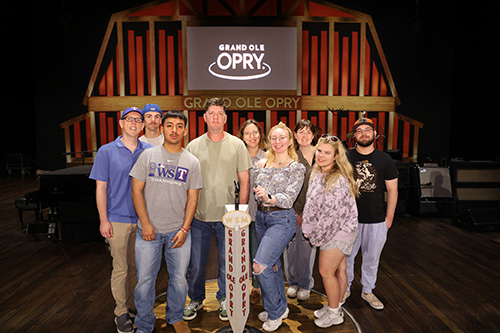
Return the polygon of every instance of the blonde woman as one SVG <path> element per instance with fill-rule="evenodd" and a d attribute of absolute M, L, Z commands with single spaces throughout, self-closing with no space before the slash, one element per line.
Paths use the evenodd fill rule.
<path fill-rule="evenodd" d="M 341 308 L 341 302 L 347 287 L 346 256 L 351 253 L 358 231 L 357 209 L 355 200 L 358 195 L 358 187 L 353 176 L 353 168 L 347 158 L 345 149 L 342 142 L 335 136 L 323 135 L 316 146 L 315 161 L 310 179 L 303 216 L 302 230 L 311 243 L 319 248 L 319 270 L 329 302 L 322 308 L 314 312 L 316 325 L 323 328 L 341 324 L 344 320 Z"/>
<path fill-rule="evenodd" d="M 256 232 L 259 245 L 253 264 L 253 273 L 258 278 L 261 288 L 264 311 L 259 314 L 258 318 L 264 322 L 262 327 L 264 331 L 274 331 L 280 327 L 283 319 L 287 318 L 289 311 L 287 304 L 283 274 L 280 259 L 281 255 L 295 233 L 296 227 L 296 216 L 293 209 L 293 205 L 303 184 L 305 167 L 299 162 L 293 144 L 293 135 L 290 129 L 285 125 L 281 123 L 272 128 L 269 133 L 269 148 L 264 158 L 257 163 L 254 172 L 254 187 L 255 197 L 258 203 L 256 214 Z"/>

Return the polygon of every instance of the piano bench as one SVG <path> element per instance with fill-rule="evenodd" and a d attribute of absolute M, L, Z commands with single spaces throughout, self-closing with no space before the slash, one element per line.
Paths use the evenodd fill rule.
<path fill-rule="evenodd" d="M 16 199 L 15 200 L 15 206 L 18 210 L 21 229 L 24 229 L 23 218 L 23 212 L 26 211 L 34 211 L 36 220 L 38 220 L 39 214 L 38 216 L 39 207 L 37 203 L 29 203 L 26 198 L 18 198 Z"/>

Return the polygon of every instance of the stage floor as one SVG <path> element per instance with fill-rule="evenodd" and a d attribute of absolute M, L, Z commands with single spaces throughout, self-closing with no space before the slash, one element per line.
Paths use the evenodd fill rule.
<path fill-rule="evenodd" d="M 312 290 L 309 300 L 305 301 L 299 301 L 296 299 L 287 298 L 290 312 L 288 317 L 276 332 L 328 332 L 359 333 L 360 331 L 355 320 L 348 311 L 344 310 L 344 323 L 326 329 L 317 327 L 314 323 L 314 317 L 313 312 L 327 303 L 327 297 Z M 187 322 L 193 332 L 215 333 L 222 328 L 230 326 L 229 321 L 224 322 L 219 319 L 219 304 L 215 296 L 217 289 L 217 280 L 212 280 L 206 282 L 207 297 L 204 303 L 204 307 L 198 313 L 196 318 Z M 174 332 L 173 327 L 165 323 L 165 309 L 166 299 L 165 294 L 160 294 L 155 302 L 156 326 L 156 332 Z M 251 310 L 246 324 L 263 332 L 262 328 L 262 323 L 257 316 L 263 310 L 262 301 L 251 305 Z M 188 297 L 186 304 L 190 303 Z"/>

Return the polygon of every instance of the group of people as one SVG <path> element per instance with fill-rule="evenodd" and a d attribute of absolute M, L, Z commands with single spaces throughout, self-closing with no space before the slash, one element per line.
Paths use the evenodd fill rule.
<path fill-rule="evenodd" d="M 235 202 L 234 182 L 240 183 L 239 202 L 248 206 L 252 222 L 249 227 L 253 271 L 251 304 L 262 300 L 264 311 L 258 314 L 264 331 L 276 331 L 288 315 L 287 296 L 307 300 L 314 283 L 312 272 L 317 248 L 319 248 L 319 268 L 328 300 L 325 306 L 314 312 L 316 325 L 324 328 L 344 322 L 341 306 L 350 294 L 350 286 L 354 278 L 354 259 L 360 248 L 363 255 L 361 283 L 363 287 L 361 297 L 378 310 L 384 306 L 373 293 L 377 275 L 378 263 L 388 230 L 392 224 L 397 198 L 397 171 L 390 156 L 372 147 L 376 134 L 372 120 L 360 118 L 353 127 L 356 148 L 348 152 L 340 139 L 326 134 L 318 138 L 317 128 L 308 120 L 299 121 L 293 131 L 281 122 L 271 128 L 267 138 L 258 122 L 251 118 L 242 124 L 237 137 L 223 131 L 227 117 L 224 100 L 211 97 L 205 106 L 206 133 L 188 143 L 184 150 L 182 143 L 187 133 L 187 119 L 184 113 L 177 111 L 163 112 L 156 104 L 148 104 L 142 109 L 131 107 L 123 111 L 119 124 L 123 132 L 115 141 L 102 146 L 97 153 L 90 177 L 96 180 L 96 195 L 101 235 L 108 240 L 112 258 L 111 290 L 116 304 L 114 312 L 118 332 L 134 332 L 134 323 L 138 332 L 152 332 L 155 327 L 154 305 L 156 280 L 164 251 L 168 275 L 166 321 L 178 332 L 190 332 L 187 321 L 195 318 L 205 299 L 205 271 L 213 235 L 216 242 L 219 266 L 216 297 L 220 304 L 219 319 L 227 322 L 225 271 L 225 228 L 221 221 L 227 203 Z M 280 255 L 284 255 L 284 273 L 281 267 Z M 284 274 L 290 287 L 285 289 Z M 387 189 L 387 205 L 383 197 Z M 187 295 L 190 301 L 185 308 Z"/>

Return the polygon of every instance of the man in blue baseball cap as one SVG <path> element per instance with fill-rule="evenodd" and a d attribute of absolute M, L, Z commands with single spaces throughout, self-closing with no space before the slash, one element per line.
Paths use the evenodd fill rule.
<path fill-rule="evenodd" d="M 89 178 L 96 180 L 96 200 L 100 221 L 100 231 L 102 236 L 107 239 L 110 247 L 112 260 L 111 291 L 116 303 L 114 313 L 118 332 L 126 333 L 135 331 L 130 317 L 134 307 L 134 290 L 136 282 L 135 255 L 134 251 L 138 218 L 135 211 L 131 194 L 131 178 L 129 174 L 140 154 L 146 149 L 153 146 L 137 139 L 144 126 L 144 119 L 142 110 L 136 107 L 129 107 L 123 111 L 119 124 L 123 133 L 112 142 L 102 145 L 97 152 Z"/>
<path fill-rule="evenodd" d="M 145 125 L 144 130 L 144 134 L 138 139 L 148 143 L 154 146 L 163 144 L 164 140 L 163 134 L 160 128 L 161 127 L 162 111 L 160 107 L 156 104 L 149 103 L 145 105 L 142 110 L 144 117 L 144 121 Z"/>

